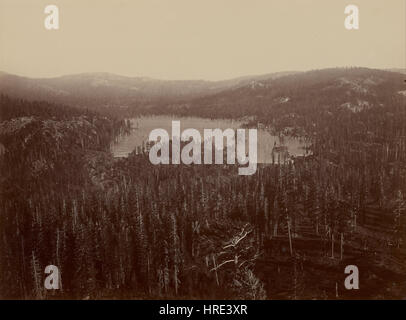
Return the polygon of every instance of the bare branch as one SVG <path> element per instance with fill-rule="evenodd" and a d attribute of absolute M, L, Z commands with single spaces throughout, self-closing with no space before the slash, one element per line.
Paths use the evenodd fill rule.
<path fill-rule="evenodd" d="M 235 262 L 235 259 L 230 259 L 232 260 L 227 260 L 223 262 L 219 265 L 218 265 L 210 270 L 210 271 L 214 271 L 218 269 L 222 266 L 226 264 L 231 262 Z"/>

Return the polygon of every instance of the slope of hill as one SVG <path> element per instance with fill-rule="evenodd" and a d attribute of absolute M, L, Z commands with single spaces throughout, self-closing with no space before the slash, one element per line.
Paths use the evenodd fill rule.
<path fill-rule="evenodd" d="M 294 112 L 300 109 L 302 111 L 311 109 L 314 105 L 346 109 L 352 112 L 358 112 L 376 106 L 382 106 L 393 100 L 401 101 L 404 96 L 403 92 L 406 88 L 403 75 L 399 73 L 363 68 L 336 68 L 311 71 L 287 76 L 275 79 L 269 79 L 252 81 L 246 85 L 226 90 L 210 95 L 176 103 L 156 106 L 156 110 L 163 110 L 170 113 L 174 112 L 186 115 L 196 115 L 208 117 L 226 117 L 230 118 L 248 116 L 269 117 L 283 109 Z"/>
<path fill-rule="evenodd" d="M 0 142 L 3 150 L 0 159 L 0 165 L 2 173 L 2 179 L 10 178 L 8 190 L 10 192 L 19 186 L 23 186 L 28 189 L 31 183 L 35 185 L 39 179 L 46 180 L 59 179 L 66 172 L 60 168 L 74 167 L 89 150 L 98 151 L 108 151 L 112 138 L 122 130 L 124 122 L 102 116 L 98 114 L 69 107 L 56 106 L 45 102 L 30 102 L 12 99 L 5 96 L 0 96 Z"/>
<path fill-rule="evenodd" d="M 53 78 L 44 78 L 38 79 L 23 77 L 6 73 L 0 71 L 0 93 L 6 94 L 10 96 L 32 100 L 44 100 L 78 106 L 89 107 L 95 106 L 116 107 L 126 107 L 130 104 L 162 100 L 169 101 L 181 98 L 190 98 L 214 93 L 223 90 L 243 86 L 253 81 L 277 78 L 294 72 L 285 72 L 255 76 L 248 76 L 228 80 L 216 81 L 192 80 L 160 80 L 143 77 L 129 77 L 106 73 L 88 73 L 69 75 Z"/>
<path fill-rule="evenodd" d="M 406 74 L 406 68 L 392 68 L 390 69 L 385 69 L 388 71 L 395 72 L 399 73 Z"/>

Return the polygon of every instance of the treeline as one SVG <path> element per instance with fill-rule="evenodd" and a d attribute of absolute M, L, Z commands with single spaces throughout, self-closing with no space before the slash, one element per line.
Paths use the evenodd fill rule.
<path fill-rule="evenodd" d="M 35 116 L 40 117 L 47 119 L 54 117 L 61 119 L 70 118 L 76 116 L 80 116 L 84 114 L 91 116 L 97 115 L 93 112 L 64 105 L 58 105 L 53 103 L 49 103 L 45 101 L 28 101 L 21 99 L 10 98 L 9 96 L 2 94 L 0 96 L 0 122 L 16 118 L 27 116 Z"/>

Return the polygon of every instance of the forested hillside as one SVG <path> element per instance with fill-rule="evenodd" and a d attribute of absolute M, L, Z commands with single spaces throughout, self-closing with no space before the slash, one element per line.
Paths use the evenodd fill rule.
<path fill-rule="evenodd" d="M 175 101 L 180 98 L 188 99 L 221 91 L 227 89 L 241 87 L 253 81 L 274 79 L 295 72 L 283 72 L 261 75 L 256 75 L 217 81 L 193 80 L 163 80 L 144 77 L 129 77 L 106 73 L 84 73 L 51 78 L 44 78 L 40 79 L 24 77 L 6 73 L 0 71 L 0 92 L 14 98 L 22 98 L 33 101 L 38 100 L 45 100 L 50 102 L 67 104 L 84 108 L 90 108 L 100 110 L 112 109 L 116 112 L 125 112 L 134 105 L 147 107 L 158 102 Z"/>
<path fill-rule="evenodd" d="M 296 114 L 301 121 L 303 114 L 321 113 L 332 108 L 336 109 L 341 108 L 356 112 L 375 106 L 382 106 L 386 102 L 393 105 L 393 99 L 400 101 L 400 98 L 405 96 L 406 85 L 404 81 L 404 75 L 400 73 L 366 68 L 332 68 L 293 74 L 284 76 L 274 79 L 253 80 L 244 86 L 233 88 L 199 98 L 181 100 L 177 103 L 163 103 L 151 107 L 161 112 L 166 111 L 171 113 L 194 116 L 235 118 L 252 116 L 257 117 L 262 121 L 268 122 L 280 117 L 281 114 Z"/>
<path fill-rule="evenodd" d="M 296 158 L 286 164 L 261 165 L 253 176 L 239 176 L 233 165 L 151 165 L 146 154 L 133 154 L 128 158 L 114 160 L 109 151 L 111 141 L 129 130 L 124 121 L 94 112 L 42 102 L 29 102 L 2 96 L 0 100 L 0 173 L 0 297 L 5 298 L 198 298 L 284 299 L 404 298 L 406 291 L 406 111 L 403 79 L 400 74 L 368 69 L 339 69 L 291 75 L 276 80 L 253 82 L 248 86 L 175 105 L 169 104 L 155 111 L 189 115 L 236 117 L 250 116 L 252 126 L 262 125 L 279 134 L 312 137 L 312 156 Z M 60 267 L 62 289 L 55 292 L 43 290 L 44 267 L 51 264 Z M 344 267 L 356 264 L 360 270 L 360 290 L 347 291 L 344 287 Z M 146 111 L 135 108 L 133 112 Z"/>

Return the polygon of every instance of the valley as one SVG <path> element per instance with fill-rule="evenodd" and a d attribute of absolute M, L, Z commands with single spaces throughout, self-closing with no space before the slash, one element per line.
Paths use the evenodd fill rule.
<path fill-rule="evenodd" d="M 30 299 L 95 299 L 99 298 L 158 299 L 402 299 L 406 293 L 406 112 L 404 74 L 367 68 L 337 68 L 229 81 L 226 87 L 214 89 L 199 82 L 178 83 L 183 90 L 176 88 L 167 97 L 160 84 L 153 84 L 141 95 L 127 86 L 149 81 L 143 79 L 131 80 L 102 74 L 43 80 L 29 80 L 10 75 L 0 76 L 0 244 L 0 297 Z M 180 120 L 183 128 L 258 128 L 259 166 L 252 176 L 239 176 L 235 165 L 154 165 L 149 161 L 146 140 L 151 130 L 160 127 L 170 132 L 171 120 Z M 44 290 L 40 282 L 44 267 L 50 264 L 58 265 L 64 289 L 53 293 Z M 360 271 L 360 290 L 347 290 L 344 286 L 346 265 L 357 265 Z M 272 154 L 287 152 L 292 156 L 288 161 L 276 161 Z M 203 87 L 190 89 L 195 84 Z"/>

